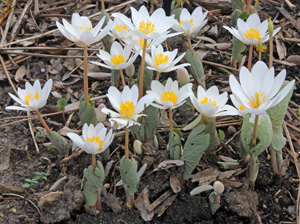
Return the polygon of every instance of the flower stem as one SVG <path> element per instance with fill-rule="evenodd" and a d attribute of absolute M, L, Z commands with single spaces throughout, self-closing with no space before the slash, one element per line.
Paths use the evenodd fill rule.
<path fill-rule="evenodd" d="M 46 130 L 48 134 L 51 134 L 51 131 L 49 127 L 46 123 L 42 116 L 41 115 L 37 109 L 36 111 L 35 111 L 42 124 Z"/>
<path fill-rule="evenodd" d="M 139 89 L 139 100 L 143 95 L 143 85 L 144 77 L 145 61 L 145 56 L 147 45 L 147 39 L 144 39 L 143 51 L 142 56 L 141 67 L 140 74 Z"/>
<path fill-rule="evenodd" d="M 259 116 L 260 115 L 255 115 L 255 119 L 253 129 L 252 138 L 252 142 L 251 140 L 252 144 L 252 148 L 253 147 L 256 145 L 257 131 Z"/>
<path fill-rule="evenodd" d="M 158 81 L 160 76 L 160 72 L 158 71 L 157 70 L 156 77 L 157 82 Z"/>
<path fill-rule="evenodd" d="M 191 42 L 190 35 L 187 35 L 187 37 L 189 49 L 191 52 L 192 54 L 193 52 L 192 46 Z"/>
<path fill-rule="evenodd" d="M 251 71 L 252 64 L 252 60 L 253 48 L 253 44 L 250 44 L 249 52 L 248 63 L 248 70 Z"/>
<path fill-rule="evenodd" d="M 87 68 L 87 60 L 88 54 L 87 49 L 87 45 L 85 45 L 84 48 L 84 99 L 87 104 L 89 102 L 88 93 L 88 83 Z"/>
<path fill-rule="evenodd" d="M 129 131 L 128 127 L 126 127 L 125 132 L 125 158 L 128 159 L 129 159 L 129 146 L 128 148 L 129 142 Z"/>
<path fill-rule="evenodd" d="M 92 154 L 92 166 L 95 167 L 96 167 L 96 155 L 94 154 Z"/>
<path fill-rule="evenodd" d="M 243 0 L 242 8 L 242 12 L 245 10 L 246 0 Z"/>
<path fill-rule="evenodd" d="M 180 8 L 180 0 L 177 0 L 177 8 Z"/>
<path fill-rule="evenodd" d="M 236 69 L 237 67 L 237 60 L 235 58 L 232 62 L 232 67 Z"/>
<path fill-rule="evenodd" d="M 104 0 L 101 0 L 101 9 L 104 10 L 105 10 L 105 7 Z"/>
<path fill-rule="evenodd" d="M 252 155 L 250 158 L 249 176 L 249 179 L 253 185 L 253 186 L 250 187 L 254 188 L 255 179 L 257 178 L 255 178 L 256 174 L 255 176 L 256 172 L 256 164 L 257 158 L 254 158 Z"/>
<path fill-rule="evenodd" d="M 124 70 L 120 69 L 120 74 L 122 82 L 123 88 L 126 86 L 125 78 L 124 77 L 123 71 Z"/>
<path fill-rule="evenodd" d="M 262 53 L 261 49 L 260 51 L 259 49 L 258 60 L 261 61 Z"/>
<path fill-rule="evenodd" d="M 101 195 L 101 186 L 100 186 L 97 191 L 97 201 L 95 205 L 96 209 L 96 210 L 101 211 L 102 211 Z"/>
<path fill-rule="evenodd" d="M 173 109 L 169 108 L 169 119 L 170 133 L 173 133 L 173 121 L 172 114 L 172 110 Z"/>
<path fill-rule="evenodd" d="M 277 158 L 276 153 L 274 148 L 270 145 L 269 150 L 270 150 L 271 160 L 273 175 L 278 175 L 279 173 L 279 168 L 277 162 Z"/>
<path fill-rule="evenodd" d="M 255 13 L 257 6 L 259 2 L 259 0 L 256 0 L 251 14 Z"/>
<path fill-rule="evenodd" d="M 123 187 L 124 185 L 124 189 L 126 194 L 126 204 L 127 208 L 131 209 L 133 205 L 134 199 L 134 194 L 133 196 L 129 195 L 128 190 L 127 184 L 126 186 L 124 183 Z"/>
<path fill-rule="evenodd" d="M 250 5 L 251 7 L 252 0 L 247 0 L 247 8 L 246 9 L 249 14 L 250 12 Z"/>
<path fill-rule="evenodd" d="M 270 69 L 273 65 L 273 37 L 274 36 L 270 35 L 269 44 L 269 67 Z"/>

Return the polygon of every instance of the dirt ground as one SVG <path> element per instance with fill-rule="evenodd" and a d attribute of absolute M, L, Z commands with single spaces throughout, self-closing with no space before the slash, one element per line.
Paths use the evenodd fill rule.
<path fill-rule="evenodd" d="M 225 170 L 216 162 L 221 161 L 221 156 L 239 159 L 240 146 L 239 133 L 241 117 L 227 117 L 217 119 L 217 129 L 223 130 L 226 136 L 215 155 L 202 158 L 189 181 L 182 182 L 183 166 L 172 165 L 159 169 L 157 165 L 170 158 L 167 149 L 168 133 L 164 127 L 158 128 L 157 136 L 160 150 L 147 149 L 143 157 L 134 156 L 132 148 L 133 136 L 129 140 L 132 154 L 141 168 L 144 163 L 148 164 L 146 171 L 141 180 L 136 197 L 144 190 L 148 190 L 150 204 L 167 194 L 165 200 L 154 209 L 154 215 L 150 223 L 197 223 L 201 224 L 224 223 L 296 223 L 299 180 L 295 165 L 300 163 L 298 156 L 300 149 L 299 120 L 297 116 L 300 103 L 300 83 L 299 79 L 300 67 L 300 59 L 294 56 L 299 55 L 300 50 L 299 37 L 299 27 L 277 8 L 283 7 L 296 22 L 300 23 L 300 5 L 295 1 L 291 2 L 297 5 L 295 12 L 279 1 L 263 0 L 258 8 L 261 19 L 275 18 L 275 26 L 281 26 L 282 30 L 275 41 L 274 62 L 277 74 L 283 69 L 287 69 L 287 80 L 296 79 L 296 86 L 285 118 L 295 155 L 289 143 L 283 148 L 283 157 L 289 161 L 289 167 L 282 177 L 273 177 L 269 152 L 265 151 L 259 157 L 259 173 L 254 190 L 250 192 L 246 178 L 246 165 L 240 165 L 229 170 Z M 124 153 L 124 135 L 118 135 L 105 154 L 97 157 L 108 171 L 105 181 L 106 191 L 102 198 L 103 212 L 87 212 L 80 186 L 84 168 L 91 164 L 91 156 L 84 153 L 65 164 L 60 161 L 67 156 L 50 149 L 39 120 L 32 119 L 35 143 L 30 132 L 28 120 L 9 124 L 22 119 L 15 116 L 27 116 L 26 112 L 8 111 L 4 107 L 15 104 L 8 94 L 14 92 L 5 75 L 2 63 L 0 70 L 0 223 L 145 223 L 138 210 L 125 208 L 125 196 L 123 187 L 117 187 L 116 183 L 120 180 L 119 161 Z M 62 97 L 68 99 L 68 105 L 77 102 L 83 94 L 82 66 L 68 74 L 82 62 L 82 58 L 59 58 L 58 55 L 82 55 L 81 51 L 56 32 L 43 37 L 12 45 L 19 48 L 17 53 L 12 54 L 0 48 L 1 55 L 15 86 L 23 88 L 26 80 L 32 82 L 38 78 L 43 84 L 50 76 L 55 82 L 46 107 L 40 113 L 45 114 L 57 112 L 56 101 Z M 14 39 L 9 39 L 13 29 L 10 28 L 6 39 L 7 43 L 56 29 L 55 21 L 64 18 L 70 19 L 70 15 L 75 11 L 83 15 L 91 15 L 99 11 L 100 3 L 95 1 L 87 3 L 77 1 L 40 1 L 40 16 L 33 16 L 34 4 L 31 4 Z M 224 45 L 231 42 L 231 35 L 221 27 L 230 24 L 230 12 L 221 11 L 209 16 L 209 22 L 203 29 L 202 35 L 224 44 L 221 48 L 208 46 L 206 42 L 193 41 L 195 50 L 204 55 L 203 60 L 230 66 L 231 45 Z M 224 183 L 225 190 L 221 197 L 221 208 L 212 216 L 207 193 L 191 196 L 190 191 L 204 182 L 197 174 L 207 175 L 204 183 L 211 184 L 218 179 Z M 105 76 L 111 71 L 92 65 L 88 68 L 99 75 L 89 78 L 90 92 L 96 99 L 95 104 L 105 103 L 109 108 L 109 101 L 104 97 L 110 85 L 110 78 Z M 204 63 L 207 87 L 217 85 L 221 91 L 230 91 L 228 78 L 231 71 Z M 106 8 L 117 7 L 113 11 L 119 11 L 129 15 L 129 6 L 139 8 L 142 3 L 150 8 L 162 7 L 162 1 L 141 1 L 126 5 L 120 9 L 117 6 L 125 1 L 106 1 Z M 46 116 L 46 121 L 52 130 L 59 131 L 65 136 L 65 123 L 62 114 Z M 67 128 L 81 130 L 81 125 L 77 111 L 65 113 Z M 48 173 L 47 180 L 40 181 L 31 189 L 21 187 L 27 179 L 32 179 L 36 172 Z M 168 46 L 172 49 L 178 48 L 180 52 L 185 52 L 188 46 L 182 42 L 182 36 L 168 39 Z M 173 115 L 178 128 L 191 122 L 196 116 L 182 117 L 178 109 Z M 14 14 L 15 20 L 20 17 L 27 1 L 18 1 Z M 191 11 L 200 1 L 191 0 L 183 6 Z M 173 190 L 173 179 L 180 181 L 180 191 L 175 194 Z M 31 47 L 61 47 L 61 45 L 75 49 L 37 49 Z M 55 182 L 62 177 L 66 177 L 55 190 L 49 191 Z M 160 77 L 163 81 L 168 77 L 176 78 L 175 72 Z M 218 35 L 214 35 L 211 31 L 214 26 L 218 27 Z M 91 48 L 90 55 L 99 48 L 100 44 Z M 263 59 L 266 63 L 268 58 L 267 54 L 263 54 Z M 2 35 L 7 20 L 2 23 Z M 135 64 L 136 70 L 140 64 L 139 58 Z M 39 149 L 40 153 L 36 151 L 35 141 Z M 188 132 L 184 132 L 184 138 L 188 137 Z M 258 61 L 255 56 L 252 63 Z"/>

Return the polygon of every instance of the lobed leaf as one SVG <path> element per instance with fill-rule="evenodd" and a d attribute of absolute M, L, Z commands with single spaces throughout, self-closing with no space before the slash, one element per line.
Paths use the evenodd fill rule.
<path fill-rule="evenodd" d="M 123 184 L 127 185 L 128 187 L 128 191 L 129 195 L 135 195 L 133 194 L 137 191 L 137 187 L 140 180 L 140 178 L 137 171 L 137 163 L 133 158 L 131 159 L 126 159 L 124 155 L 120 162 L 120 169 L 121 177 Z"/>
<path fill-rule="evenodd" d="M 198 84 L 201 83 L 202 83 L 203 88 L 205 89 L 205 76 L 203 68 L 202 62 L 199 58 L 196 52 L 193 52 L 193 53 L 188 49 L 186 53 L 186 58 L 187 62 L 191 64 L 188 68 L 190 72 L 190 73 Z"/>
<path fill-rule="evenodd" d="M 169 133 L 169 144 L 170 158 L 173 160 L 179 160 L 181 156 L 181 137 L 175 132 L 171 133 Z"/>
<path fill-rule="evenodd" d="M 89 125 L 91 124 L 96 125 L 97 123 L 97 119 L 95 109 L 92 100 L 89 100 L 89 103 L 86 103 L 83 98 L 80 100 L 79 113 L 80 119 L 83 124 L 86 123 Z"/>
<path fill-rule="evenodd" d="M 68 147 L 68 143 L 66 139 L 62 136 L 56 132 L 55 131 L 51 131 L 51 132 L 49 135 L 47 132 L 47 136 L 48 138 L 51 142 L 55 148 L 60 154 L 64 154 L 67 151 Z"/>

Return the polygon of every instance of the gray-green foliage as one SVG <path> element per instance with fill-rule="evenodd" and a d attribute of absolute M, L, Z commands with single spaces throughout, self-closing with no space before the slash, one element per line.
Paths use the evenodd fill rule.
<path fill-rule="evenodd" d="M 97 200 L 97 192 L 98 190 L 102 185 L 105 178 L 105 172 L 102 163 L 98 160 L 97 163 L 96 168 L 91 165 L 87 168 L 84 169 L 84 174 L 82 183 L 82 187 L 86 202 L 89 206 L 92 206 L 96 204 Z"/>
<path fill-rule="evenodd" d="M 102 29 L 106 26 L 110 18 L 109 14 L 104 10 L 102 9 L 100 14 L 99 17 L 100 21 L 104 16 L 105 18 L 105 20 L 102 26 Z M 106 51 L 109 52 L 110 50 L 110 37 L 111 39 L 110 35 L 106 35 L 103 39 L 102 37 L 102 42 L 104 46 Z"/>
<path fill-rule="evenodd" d="M 257 144 L 253 147 L 251 141 L 253 129 L 253 123 L 249 120 L 251 115 L 247 114 L 244 118 L 241 133 L 241 140 L 244 147 L 248 154 L 249 154 L 255 158 L 259 155 L 266 149 L 268 148 L 271 143 L 272 139 L 273 132 L 272 131 L 272 124 L 270 119 L 268 115 L 260 115 L 260 123 L 258 124 L 257 131 L 257 141 L 256 139 Z"/>
<path fill-rule="evenodd" d="M 199 58 L 196 52 L 193 52 L 193 53 L 188 49 L 186 53 L 186 58 L 187 62 L 191 64 L 188 68 L 190 72 L 190 73 L 198 84 L 201 83 L 202 83 L 203 88 L 205 89 L 205 76 L 203 68 L 202 62 Z"/>
<path fill-rule="evenodd" d="M 130 128 L 135 132 L 137 139 L 141 141 L 142 142 L 147 142 L 152 141 L 158 125 L 159 119 L 159 109 L 150 105 L 144 110 L 143 114 L 146 114 L 147 116 L 141 118 L 140 125 L 135 125 Z"/>
<path fill-rule="evenodd" d="M 232 10 L 233 11 L 237 9 L 242 10 L 243 0 L 231 0 Z"/>
<path fill-rule="evenodd" d="M 97 123 L 97 119 L 93 102 L 92 100 L 89 100 L 89 103 L 86 103 L 83 97 L 80 101 L 79 112 L 80 119 L 83 124 L 86 123 L 89 125 L 91 124 L 96 125 Z"/>
<path fill-rule="evenodd" d="M 169 133 L 169 146 L 170 158 L 174 160 L 179 160 L 181 157 L 181 137 L 175 132 L 171 133 Z"/>
<path fill-rule="evenodd" d="M 50 135 L 48 132 L 47 135 L 48 139 L 50 140 L 52 144 L 55 148 L 55 150 L 56 150 L 61 154 L 65 154 L 66 150 L 67 152 L 68 147 L 68 143 L 66 139 L 62 136 L 56 132 L 55 131 L 51 131 Z"/>
<path fill-rule="evenodd" d="M 148 69 L 147 66 L 147 64 L 145 64 L 144 75 L 144 80 L 143 85 L 144 91 L 148 89 L 150 89 L 150 87 L 153 77 L 153 71 Z M 140 74 L 141 66 L 139 66 L 138 73 L 138 84 L 140 79 Z"/>
<path fill-rule="evenodd" d="M 112 70 L 111 71 L 111 85 L 116 87 L 117 88 L 119 87 L 119 83 L 121 75 L 120 77 L 120 71 L 115 69 L 114 69 Z"/>
<path fill-rule="evenodd" d="M 128 193 L 129 195 L 133 196 L 136 191 L 137 191 L 137 187 L 140 180 L 140 178 L 137 171 L 137 163 L 133 158 L 131 159 L 126 159 L 124 155 L 120 162 L 120 169 L 121 177 L 123 184 L 127 185 Z"/>
<path fill-rule="evenodd" d="M 209 196 L 210 208 L 213 215 L 215 214 L 215 212 L 222 206 L 218 203 L 216 203 L 217 196 L 218 197 L 220 197 L 220 195 L 218 195 L 218 193 L 214 191 L 215 192 L 211 192 Z"/>
<path fill-rule="evenodd" d="M 67 103 L 67 99 L 62 98 L 57 101 L 58 110 L 60 111 L 64 111 L 65 109 L 65 107 Z"/>
<path fill-rule="evenodd" d="M 186 102 L 181 106 L 179 108 L 179 113 L 181 117 L 185 118 L 189 118 L 194 115 L 194 107 L 190 99 L 191 98 L 187 98 Z"/>
<path fill-rule="evenodd" d="M 214 117 L 204 117 L 204 124 L 206 125 L 205 129 L 205 133 L 209 134 L 210 136 L 210 141 L 209 145 L 207 149 L 207 152 L 214 152 L 217 146 L 220 144 L 217 131 L 216 128 L 216 118 Z"/>
<path fill-rule="evenodd" d="M 209 140 L 210 138 L 209 134 L 205 134 L 205 126 L 206 125 L 202 124 L 193 129 L 189 135 L 189 136 L 185 144 L 183 154 L 183 159 L 185 163 L 184 166 L 184 170 L 183 177 L 185 180 L 189 179 L 192 172 L 195 168 L 200 160 L 203 154 L 207 148 L 209 144 Z"/>

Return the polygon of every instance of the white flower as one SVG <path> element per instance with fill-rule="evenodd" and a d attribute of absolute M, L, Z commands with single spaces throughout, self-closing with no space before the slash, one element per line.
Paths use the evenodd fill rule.
<path fill-rule="evenodd" d="M 125 127 L 129 127 L 137 123 L 137 119 L 142 116 L 146 116 L 144 114 L 140 114 L 146 107 L 152 103 L 154 99 L 154 95 L 147 95 L 138 100 L 139 96 L 138 88 L 135 84 L 131 89 L 126 85 L 121 93 L 116 87 L 111 86 L 108 90 L 107 96 L 112 106 L 117 112 L 117 113 L 109 109 L 105 108 L 102 109 L 102 112 L 110 114 L 111 118 L 109 119 L 112 124 L 117 123 L 119 129 Z"/>
<path fill-rule="evenodd" d="M 92 25 L 91 21 L 86 17 L 85 16 L 81 16 L 77 13 L 73 13 L 72 15 L 72 19 L 71 24 L 64 19 L 62 20 L 63 24 L 63 25 L 56 21 L 56 24 L 58 28 L 63 35 L 70 40 L 74 42 L 79 46 L 88 46 L 100 40 L 105 36 L 107 35 L 113 24 L 113 22 L 108 23 L 104 29 L 101 29 L 102 26 L 105 20 L 105 17 L 102 18 L 97 25 L 93 28 Z"/>
<path fill-rule="evenodd" d="M 14 110 L 35 111 L 45 106 L 47 100 L 51 91 L 52 85 L 52 79 L 49 79 L 45 84 L 42 90 L 41 87 L 39 80 L 36 80 L 33 85 L 33 87 L 30 83 L 26 82 L 25 85 L 25 90 L 23 89 L 18 88 L 18 97 L 14 96 L 14 95 L 9 93 L 9 96 L 16 101 L 21 105 L 21 107 L 17 106 L 9 106 L 4 109 L 13 110 Z"/>
<path fill-rule="evenodd" d="M 144 44 L 144 39 L 143 39 L 136 35 L 132 35 L 131 38 L 125 39 L 124 40 L 125 44 L 133 44 L 133 49 L 134 47 L 135 52 L 140 52 L 140 55 L 142 55 L 142 51 Z M 149 52 L 150 51 L 152 46 L 157 46 L 163 42 L 168 38 L 165 37 L 163 38 L 157 39 L 151 40 L 153 39 L 147 40 L 146 51 L 147 52 Z"/>
<path fill-rule="evenodd" d="M 123 48 L 118 42 L 114 42 L 112 45 L 109 53 L 103 50 L 100 50 L 98 55 L 97 56 L 104 61 L 105 64 L 93 61 L 90 62 L 96 64 L 98 64 L 97 65 L 111 69 L 116 69 L 118 70 L 127 68 L 129 65 L 133 64 L 133 63 L 138 55 L 138 53 L 136 53 L 130 57 L 132 50 L 132 45 L 126 45 L 123 50 Z"/>
<path fill-rule="evenodd" d="M 113 13 L 112 16 L 120 19 L 132 32 L 134 34 L 138 36 L 142 39 L 156 39 L 177 35 L 180 33 L 169 34 L 169 29 L 173 26 L 176 21 L 174 18 L 174 15 L 170 16 L 166 16 L 165 11 L 161 8 L 156 9 L 150 16 L 148 11 L 145 6 L 141 6 L 138 12 L 135 8 L 131 7 L 131 15 L 132 21 L 121 13 Z"/>
<path fill-rule="evenodd" d="M 294 87 L 295 80 L 290 82 L 279 92 L 280 89 L 285 79 L 286 75 L 286 70 L 281 71 L 274 79 L 274 66 L 270 70 L 264 62 L 258 61 L 253 67 L 251 73 L 246 67 L 242 67 L 240 71 L 240 84 L 233 75 L 230 75 L 229 82 L 233 95 L 231 98 L 236 106 L 241 110 L 245 110 L 245 113 L 251 113 L 257 115 L 262 115 L 266 114 L 266 110 L 278 104 L 290 91 Z"/>
<path fill-rule="evenodd" d="M 257 45 L 260 38 L 262 43 L 263 43 L 269 40 L 268 27 L 269 22 L 266 20 L 261 23 L 259 16 L 257 14 L 253 14 L 248 17 L 248 18 L 246 22 L 239 18 L 237 21 L 237 29 L 224 26 L 225 30 L 226 29 L 239 40 L 248 45 Z M 280 26 L 279 28 L 275 29 L 273 35 L 274 36 L 277 34 L 280 29 Z"/>
<path fill-rule="evenodd" d="M 130 39 L 131 35 L 130 29 L 125 25 L 124 24 L 119 18 L 115 18 L 113 25 L 111 29 L 112 34 L 115 39 L 118 39 L 123 41 L 127 39 Z"/>
<path fill-rule="evenodd" d="M 216 85 L 211 87 L 206 91 L 200 86 L 198 86 L 197 94 L 197 98 L 193 95 L 190 97 L 193 104 L 197 111 L 206 117 L 213 117 L 229 115 L 237 115 L 239 114 L 237 110 L 233 107 L 229 105 L 225 105 L 228 100 L 228 96 L 227 92 L 220 94 L 218 89 Z"/>
<path fill-rule="evenodd" d="M 176 62 L 177 63 L 184 57 L 185 53 L 181 54 L 179 57 L 175 59 L 176 55 L 177 55 L 178 49 L 173 50 L 175 51 L 169 52 L 171 51 L 165 51 L 164 53 L 162 45 L 159 45 L 157 48 L 154 46 L 151 47 L 151 57 L 150 55 L 146 53 L 145 60 L 147 64 L 147 68 L 151 70 L 155 70 L 161 73 L 162 72 L 169 72 L 190 65 L 189 63 L 186 63 L 175 66 Z"/>
<path fill-rule="evenodd" d="M 95 127 L 92 123 L 89 126 L 85 123 L 83 126 L 82 133 L 82 137 L 74 133 L 68 133 L 67 135 L 73 142 L 87 153 L 90 154 L 96 154 L 104 152 L 108 147 L 111 143 L 114 137 L 114 136 L 111 129 L 107 134 L 107 130 L 102 123 L 98 123 Z"/>
<path fill-rule="evenodd" d="M 179 22 L 176 21 L 175 25 L 172 28 L 177 31 L 180 32 L 184 32 L 184 34 L 189 36 L 192 35 L 197 35 L 202 27 L 207 23 L 207 19 L 204 18 L 207 16 L 208 11 L 207 10 L 204 14 L 202 11 L 202 9 L 201 7 L 197 7 L 193 12 L 191 15 L 188 10 L 185 8 L 182 9 Z"/>
<path fill-rule="evenodd" d="M 157 103 L 152 103 L 151 105 L 161 109 L 168 109 L 172 108 L 173 109 L 178 107 L 182 105 L 185 101 L 185 99 L 189 97 L 192 93 L 192 84 L 190 83 L 185 85 L 178 90 L 178 84 L 177 80 L 174 81 L 170 78 L 169 77 L 165 85 L 165 86 L 158 81 L 154 79 L 151 83 L 151 90 L 147 91 L 147 94 L 151 94 L 155 95 L 155 100 L 153 100 Z"/>

